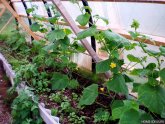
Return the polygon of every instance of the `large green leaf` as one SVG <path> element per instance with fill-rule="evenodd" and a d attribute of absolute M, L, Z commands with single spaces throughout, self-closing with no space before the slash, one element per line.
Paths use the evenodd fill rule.
<path fill-rule="evenodd" d="M 135 69 L 133 70 L 132 70 L 130 74 L 134 75 L 143 76 L 148 75 L 148 74 L 150 70 L 146 69 Z"/>
<path fill-rule="evenodd" d="M 41 49 L 44 49 L 42 50 L 48 51 L 53 50 L 54 46 L 55 47 L 54 43 L 51 43 L 49 44 Z"/>
<path fill-rule="evenodd" d="M 155 113 L 162 114 L 165 110 L 165 88 L 164 88 L 160 86 L 154 86 L 156 87 L 149 85 L 148 83 L 146 84 L 141 85 L 138 89 L 138 98 L 139 102 L 149 108 L 152 112 L 157 112 Z"/>
<path fill-rule="evenodd" d="M 64 75 L 60 73 L 54 73 L 52 79 L 51 80 L 52 90 L 60 90 L 66 88 L 68 86 L 69 82 L 68 76 Z"/>
<path fill-rule="evenodd" d="M 123 73 L 124 78 L 126 83 L 130 83 L 134 82 L 134 79 L 132 77 L 125 73 L 124 75 Z"/>
<path fill-rule="evenodd" d="M 141 60 L 137 57 L 133 56 L 135 55 L 129 54 L 127 56 L 128 60 L 132 62 L 137 62 L 138 64 Z"/>
<path fill-rule="evenodd" d="M 77 17 L 76 21 L 82 26 L 84 26 L 89 22 L 90 16 L 88 13 L 84 13 L 86 14 L 82 14 Z"/>
<path fill-rule="evenodd" d="M 110 113 L 106 110 L 102 108 L 98 108 L 95 113 L 94 116 L 94 122 L 96 123 L 104 121 L 105 122 L 109 121 L 110 117 Z"/>
<path fill-rule="evenodd" d="M 128 89 L 126 84 L 125 81 L 124 77 L 120 74 L 116 74 L 118 75 L 114 75 L 113 79 L 108 81 L 106 84 L 107 84 L 108 91 L 109 90 L 111 90 L 118 93 L 122 93 L 127 95 L 128 93 Z"/>
<path fill-rule="evenodd" d="M 93 26 L 83 31 L 78 33 L 77 35 L 77 39 L 80 40 L 90 36 L 94 36 L 98 31 L 95 26 Z"/>
<path fill-rule="evenodd" d="M 149 63 L 146 68 L 147 69 L 151 70 L 151 71 L 155 69 L 156 68 L 156 64 L 154 63 Z"/>
<path fill-rule="evenodd" d="M 122 115 L 119 121 L 119 124 L 140 124 L 141 123 L 140 120 L 140 115 L 139 111 L 138 111 L 134 109 L 130 109 L 130 110 L 125 111 Z"/>
<path fill-rule="evenodd" d="M 159 73 L 159 75 L 162 81 L 163 80 L 165 83 L 165 68 L 163 68 Z"/>
<path fill-rule="evenodd" d="M 144 48 L 148 53 L 150 56 L 158 56 L 162 53 L 157 51 Z"/>
<path fill-rule="evenodd" d="M 165 56 L 165 46 L 161 46 L 159 49 L 161 52 L 161 54 Z"/>
<path fill-rule="evenodd" d="M 93 84 L 84 89 L 83 94 L 80 99 L 79 104 L 82 105 L 90 105 L 94 103 L 98 95 L 98 85 L 97 84 Z"/>
<path fill-rule="evenodd" d="M 116 100 L 118 101 L 115 100 L 112 105 L 112 118 L 113 120 L 121 118 L 121 117 L 124 113 L 126 111 L 132 109 L 134 109 L 138 111 L 139 107 L 139 106 L 136 101 L 130 100 L 120 101 Z M 123 102 L 125 102 L 124 103 L 123 105 Z M 118 104 L 117 106 L 115 105 Z"/>
<path fill-rule="evenodd" d="M 62 29 L 58 29 L 60 30 L 54 30 L 48 33 L 47 36 L 49 41 L 54 42 L 56 40 L 64 39 L 66 34 L 65 33 Z"/>
<path fill-rule="evenodd" d="M 119 46 L 119 44 L 120 44 L 124 46 L 129 46 L 130 44 L 130 43 L 127 39 L 120 35 L 115 33 L 108 30 L 104 31 L 103 30 L 102 34 L 104 37 L 110 41 L 117 42 Z"/>
<path fill-rule="evenodd" d="M 108 59 L 103 61 L 102 61 L 96 64 L 96 73 L 102 73 L 107 72 L 110 68 L 110 60 Z"/>
<path fill-rule="evenodd" d="M 40 25 L 36 22 L 34 23 L 30 26 L 30 27 L 32 31 L 36 32 L 40 30 Z"/>

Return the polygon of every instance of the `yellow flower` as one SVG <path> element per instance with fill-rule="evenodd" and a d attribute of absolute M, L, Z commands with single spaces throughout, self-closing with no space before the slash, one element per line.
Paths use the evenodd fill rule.
<path fill-rule="evenodd" d="M 100 91 L 104 92 L 104 88 L 100 88 Z"/>
<path fill-rule="evenodd" d="M 112 69 L 116 67 L 116 63 L 113 63 L 113 61 L 110 65 L 110 66 Z"/>

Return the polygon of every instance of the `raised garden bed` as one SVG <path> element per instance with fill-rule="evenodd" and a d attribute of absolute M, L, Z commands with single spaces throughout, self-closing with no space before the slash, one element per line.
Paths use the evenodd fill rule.
<path fill-rule="evenodd" d="M 46 109 L 44 104 L 43 103 L 39 103 L 38 105 L 40 113 L 41 116 L 46 124 L 59 124 L 59 118 L 57 117 L 51 116 L 51 113 L 49 109 Z M 0 61 L 2 61 L 3 67 L 8 77 L 9 78 L 12 85 L 13 87 L 14 85 L 15 72 L 13 71 L 11 66 L 7 61 L 4 56 L 0 53 Z M 18 88 L 17 86 L 17 91 L 19 95 L 19 91 L 24 90 L 22 89 L 26 89 L 26 86 L 23 82 Z"/>
<path fill-rule="evenodd" d="M 58 123 L 57 115 L 60 119 L 60 123 L 65 124 L 97 124 L 108 123 L 131 124 L 139 124 L 146 121 L 157 120 L 163 121 L 165 117 L 165 76 L 165 69 L 161 67 L 162 62 L 161 57 L 165 55 L 165 47 L 161 46 L 158 52 L 149 50 L 146 45 L 141 42 L 138 44 L 131 42 L 110 30 L 102 31 L 98 30 L 96 24 L 89 28 L 79 33 L 76 38 L 71 39 L 69 35 L 73 32 L 69 29 L 58 25 L 58 23 L 61 19 L 60 14 L 55 10 L 56 17 L 48 19 L 35 16 L 35 22 L 30 26 L 33 31 L 47 32 L 45 39 L 38 41 L 33 40 L 31 44 L 27 43 L 24 36 L 17 31 L 7 38 L 4 37 L 0 38 L 5 41 L 3 45 L 4 49 L 2 51 L 12 66 L 15 71 L 16 77 L 7 62 L 2 56 L 2 58 L 6 72 L 14 87 L 19 92 L 17 97 L 14 101 L 13 113 L 19 113 L 14 115 L 14 119 L 18 124 L 28 120 L 34 123 L 36 119 L 40 121 L 36 123 L 42 124 L 41 116 L 47 124 Z M 91 74 L 84 72 L 80 72 L 79 68 L 71 59 L 74 54 L 86 52 L 85 50 L 78 41 L 90 36 L 94 36 L 102 46 L 102 49 L 110 56 L 105 60 L 100 60 L 96 65 L 96 74 Z M 154 57 L 157 61 L 157 63 L 150 63 L 146 65 L 147 56 L 139 57 L 129 54 L 127 57 L 130 62 L 130 64 L 124 68 L 122 66 L 124 65 L 124 61 L 120 56 L 124 50 L 131 50 L 136 48 L 136 46 L 140 46 L 141 50 L 149 56 Z M 135 19 L 131 26 L 135 31 L 130 33 L 133 39 L 135 40 L 139 37 L 146 41 L 146 37 L 138 32 L 137 31 L 139 24 Z M 76 20 L 81 24 L 86 25 L 88 21 L 83 22 L 84 20 L 80 18 L 89 18 L 90 16 L 82 10 L 82 14 Z M 55 30 L 49 31 L 39 22 L 46 19 Z M 108 24 L 107 20 L 99 16 L 95 16 L 96 21 L 101 20 Z M 107 71 L 111 71 L 111 76 L 106 79 L 104 75 Z M 27 110 L 28 116 L 24 117 L 24 105 Z M 132 68 L 137 64 L 141 65 L 143 68 Z M 136 92 L 136 98 L 131 96 L 130 92 Z M 30 97 L 30 102 L 27 107 L 24 99 L 28 101 Z M 144 79 L 142 83 L 138 83 L 139 78 Z M 23 88 L 25 92 L 21 92 L 20 88 Z M 33 7 L 29 12 L 36 10 Z M 40 116 L 38 113 L 38 108 L 40 110 Z M 132 74 L 138 78 L 133 78 Z M 20 117 L 23 118 L 20 123 Z M 130 90 L 130 86 L 134 87 Z"/>

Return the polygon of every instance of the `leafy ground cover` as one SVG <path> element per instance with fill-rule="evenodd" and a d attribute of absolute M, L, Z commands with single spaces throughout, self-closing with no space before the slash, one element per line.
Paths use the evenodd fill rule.
<path fill-rule="evenodd" d="M 15 86 L 10 89 L 9 92 L 13 93 L 22 80 L 29 88 L 22 91 L 22 93 L 16 97 L 12 104 L 12 115 L 14 123 L 18 124 L 21 123 L 39 124 L 43 123 L 39 115 L 37 104 L 39 101 L 45 103 L 46 106 L 51 109 L 52 115 L 59 116 L 63 124 L 70 124 L 99 123 L 139 124 L 143 121 L 152 120 L 163 120 L 165 117 L 165 76 L 165 69 L 160 66 L 165 61 L 161 58 L 165 55 L 165 46 L 160 46 L 158 51 L 153 51 L 148 49 L 147 45 L 142 42 L 148 38 L 148 37 L 139 33 L 138 29 L 140 25 L 135 19 L 131 26 L 134 30 L 129 32 L 133 40 L 140 38 L 143 40 L 138 43 L 134 43 L 117 34 L 110 30 L 103 31 L 97 30 L 97 21 L 100 20 L 108 24 L 108 20 L 98 15 L 93 15 L 94 21 L 93 26 L 81 32 L 76 36 L 72 38 L 70 36 L 72 32 L 69 28 L 59 25 L 58 22 L 64 20 L 54 6 L 48 5 L 45 7 L 52 8 L 55 17 L 45 18 L 35 14 L 36 5 L 26 11 L 34 16 L 34 22 L 31 26 L 31 29 L 35 32 L 46 33 L 45 38 L 39 41 L 33 40 L 31 44 L 25 41 L 25 36 L 19 33 L 19 31 L 13 31 L 9 36 L 5 35 L 0 36 L 0 41 L 5 41 L 0 48 L 2 52 L 9 61 L 16 73 Z M 109 58 L 96 63 L 96 74 L 90 74 L 83 71 L 81 73 L 76 63 L 72 63 L 72 56 L 79 53 L 84 53 L 86 50 L 78 41 L 91 36 L 94 36 L 101 45 L 103 50 L 107 52 Z M 152 62 L 146 65 L 147 56 L 137 57 L 135 55 L 129 54 L 127 57 L 130 62 L 134 65 L 129 67 L 130 63 L 126 68 L 121 67 L 124 65 L 124 61 L 120 56 L 124 50 L 128 50 L 136 49 L 137 45 L 147 55 L 156 59 L 156 63 Z M 90 15 L 84 11 L 86 10 L 93 11 L 88 7 L 81 7 L 78 2 L 74 0 L 72 2 L 80 8 L 81 13 L 76 20 L 82 26 L 87 25 Z M 131 92 L 137 93 L 137 98 L 130 96 L 128 85 L 132 84 L 133 88 Z M 111 71 L 111 78 L 106 79 L 103 74 L 108 71 Z M 141 65 L 141 68 L 135 68 L 130 71 L 131 68 L 138 64 Z M 42 23 L 43 19 L 50 23 L 48 24 Z M 144 79 L 139 83 L 139 78 Z"/>

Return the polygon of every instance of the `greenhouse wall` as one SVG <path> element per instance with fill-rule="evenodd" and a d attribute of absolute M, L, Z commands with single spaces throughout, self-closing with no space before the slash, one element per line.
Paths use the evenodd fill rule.
<path fill-rule="evenodd" d="M 89 5 L 92 9 L 92 15 L 96 15 L 97 14 L 108 19 L 110 23 L 106 26 L 104 22 L 103 21 L 99 21 L 98 20 L 97 25 L 104 27 L 108 27 L 114 31 L 119 30 L 123 32 L 127 32 L 132 30 L 130 26 L 134 18 L 140 22 L 140 27 L 138 31 L 149 36 L 154 36 L 165 37 L 165 28 L 165 23 L 162 22 L 165 18 L 165 8 L 163 4 L 142 3 L 136 3 L 114 2 L 89 2 Z M 73 56 L 73 61 L 75 62 L 81 67 L 91 70 L 92 60 L 90 56 L 81 53 L 77 55 Z M 62 2 L 74 20 L 76 20 L 76 17 L 81 14 L 80 10 L 79 10 L 78 6 L 75 5 L 68 1 Z M 38 9 L 34 12 L 39 15 L 48 17 L 48 15 L 45 6 L 42 2 L 26 2 L 27 7 L 30 8 L 33 6 L 38 6 Z M 126 56 L 131 53 L 136 53 L 136 56 L 139 57 L 143 56 L 144 54 L 141 49 L 136 48 L 138 49 L 127 52 L 129 51 L 124 51 L 124 59 L 127 65 L 128 64 L 129 64 Z M 23 15 L 27 15 L 23 5 L 21 2 L 15 2 L 14 5 L 18 14 Z M 107 58 L 106 54 L 99 50 L 100 46 L 101 45 L 97 44 L 97 54 L 98 54 L 100 58 L 105 59 Z M 154 50 L 157 49 L 158 51 L 158 46 L 148 45 L 148 47 Z M 154 61 L 155 63 L 155 59 L 150 57 L 147 61 Z M 24 18 L 24 21 L 29 25 L 28 19 Z M 37 33 L 38 35 L 43 36 L 45 35 L 38 32 Z M 27 40 L 31 40 L 29 35 Z M 90 43 L 90 38 L 88 38 L 88 42 Z M 162 66 L 165 67 L 165 61 Z M 52 4 L 52 2 L 48 2 L 48 4 Z M 81 2 L 79 4 L 83 6 Z M 137 67 L 141 65 L 136 65 Z M 47 25 L 49 24 L 44 24 Z"/>

